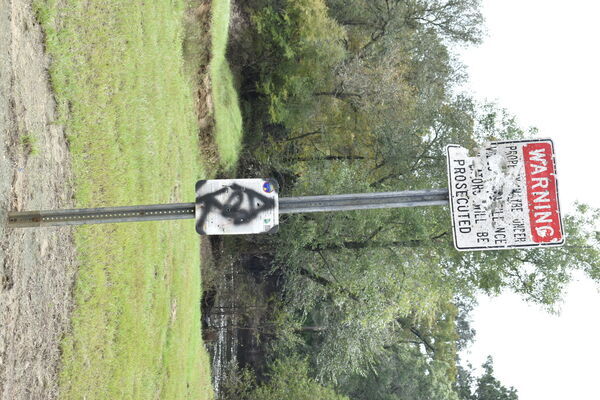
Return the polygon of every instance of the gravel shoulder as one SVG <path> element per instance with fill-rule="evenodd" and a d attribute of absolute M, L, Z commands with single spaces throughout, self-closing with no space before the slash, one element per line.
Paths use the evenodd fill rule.
<path fill-rule="evenodd" d="M 70 158 L 63 128 L 58 124 L 54 100 L 48 82 L 48 70 L 49 59 L 44 52 L 43 37 L 28 0 L 0 0 L 0 399 L 51 399 L 57 397 L 58 385 L 57 375 L 60 358 L 60 341 L 69 325 L 69 317 L 72 306 L 72 289 L 75 272 L 75 254 L 71 228 L 51 228 L 23 230 L 11 230 L 5 226 L 7 210 L 46 209 L 72 207 Z"/>

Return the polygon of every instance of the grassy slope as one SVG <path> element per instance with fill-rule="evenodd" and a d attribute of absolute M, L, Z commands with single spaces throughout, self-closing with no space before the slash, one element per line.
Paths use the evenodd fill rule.
<path fill-rule="evenodd" d="M 39 15 L 47 34 L 47 47 L 53 58 L 51 75 L 61 112 L 68 129 L 73 162 L 78 207 L 193 201 L 193 184 L 204 175 L 197 156 L 197 131 L 193 100 L 188 82 L 183 75 L 181 48 L 183 0 L 136 2 L 101 0 L 90 2 L 63 0 L 57 5 L 54 0 L 37 0 Z M 201 341 L 199 301 L 201 296 L 198 240 L 191 221 L 182 221 L 83 227 L 77 231 L 76 242 L 80 258 L 80 267 L 75 289 L 76 307 L 73 314 L 72 331 L 63 342 L 63 363 L 60 380 L 62 398 L 122 398 L 199 399 L 212 397 L 207 355 Z"/>
<path fill-rule="evenodd" d="M 210 74 L 214 106 L 215 130 L 215 137 L 222 165 L 227 169 L 232 169 L 237 161 L 242 139 L 242 118 L 237 93 L 235 89 L 233 77 L 228 63 L 225 57 L 228 36 L 230 9 L 230 0 L 212 0 L 212 22 L 211 26 L 212 48 L 212 57 L 210 65 Z"/>

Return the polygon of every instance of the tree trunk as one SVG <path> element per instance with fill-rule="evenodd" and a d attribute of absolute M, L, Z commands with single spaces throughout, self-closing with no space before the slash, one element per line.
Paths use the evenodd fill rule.
<path fill-rule="evenodd" d="M 314 332 L 312 333 L 327 331 L 327 328 L 322 326 L 305 326 L 297 330 L 299 332 Z"/>
<path fill-rule="evenodd" d="M 360 301 L 359 297 L 355 294 L 347 289 L 338 285 L 331 281 L 323 277 L 318 275 L 311 271 L 305 268 L 299 268 L 300 274 L 308 278 L 314 282 L 323 286 L 330 288 L 335 288 L 339 290 L 346 295 L 351 299 L 355 301 Z"/>
<path fill-rule="evenodd" d="M 300 140 L 300 139 L 314 135 L 320 134 L 324 133 L 320 130 L 316 130 L 316 131 L 309 132 L 298 136 L 293 137 L 280 140 L 278 141 L 281 142 L 287 142 L 291 141 Z"/>
<path fill-rule="evenodd" d="M 292 161 L 331 161 L 352 160 L 364 160 L 368 158 L 361 156 L 349 155 L 343 156 L 329 155 L 331 156 L 311 157 L 301 157 L 289 160 Z"/>
<path fill-rule="evenodd" d="M 400 241 L 373 241 L 369 239 L 362 241 L 346 241 L 339 245 L 334 245 L 315 247 L 308 246 L 304 249 L 311 251 L 336 250 L 345 249 L 352 249 L 352 250 L 368 248 L 378 248 L 401 247 L 417 247 L 433 240 L 439 239 L 447 234 L 447 231 L 427 239 L 419 239 Z"/>
<path fill-rule="evenodd" d="M 397 322 L 402 326 L 407 329 L 412 333 L 418 338 L 419 338 L 426 348 L 435 354 L 435 349 L 428 339 L 415 327 L 413 326 L 411 321 L 407 318 L 397 318 Z"/>
<path fill-rule="evenodd" d="M 314 95 L 317 96 L 328 96 L 336 98 L 342 100 L 346 100 L 353 97 L 360 98 L 362 97 L 362 95 L 358 93 L 352 93 L 332 91 L 327 92 L 323 91 L 324 92 L 315 92 Z"/>

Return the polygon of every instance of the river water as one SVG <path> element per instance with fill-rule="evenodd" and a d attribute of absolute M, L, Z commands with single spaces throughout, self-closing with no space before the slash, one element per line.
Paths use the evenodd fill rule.
<path fill-rule="evenodd" d="M 238 339 L 236 326 L 239 318 L 235 312 L 235 299 L 231 296 L 217 296 L 215 303 L 209 314 L 204 317 L 211 331 L 216 332 L 216 336 L 215 340 L 207 342 L 207 347 L 212 359 L 212 365 L 211 367 L 213 386 L 215 394 L 215 399 L 219 399 L 222 391 L 222 386 L 228 372 L 237 365 L 237 353 Z M 220 289 L 224 293 L 235 293 L 235 282 L 234 265 L 229 265 L 229 274 L 225 274 L 225 278 Z"/>

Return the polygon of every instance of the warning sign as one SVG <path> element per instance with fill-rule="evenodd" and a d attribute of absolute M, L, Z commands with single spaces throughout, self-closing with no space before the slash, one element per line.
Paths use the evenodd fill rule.
<path fill-rule="evenodd" d="M 537 140 L 493 142 L 484 147 L 477 156 L 470 156 L 468 150 L 458 145 L 447 145 L 447 152 L 449 188 L 453 230 L 455 247 L 459 250 L 481 250 L 563 245 L 564 241 L 561 217 L 559 205 L 555 161 L 552 141 L 548 139 Z"/>

